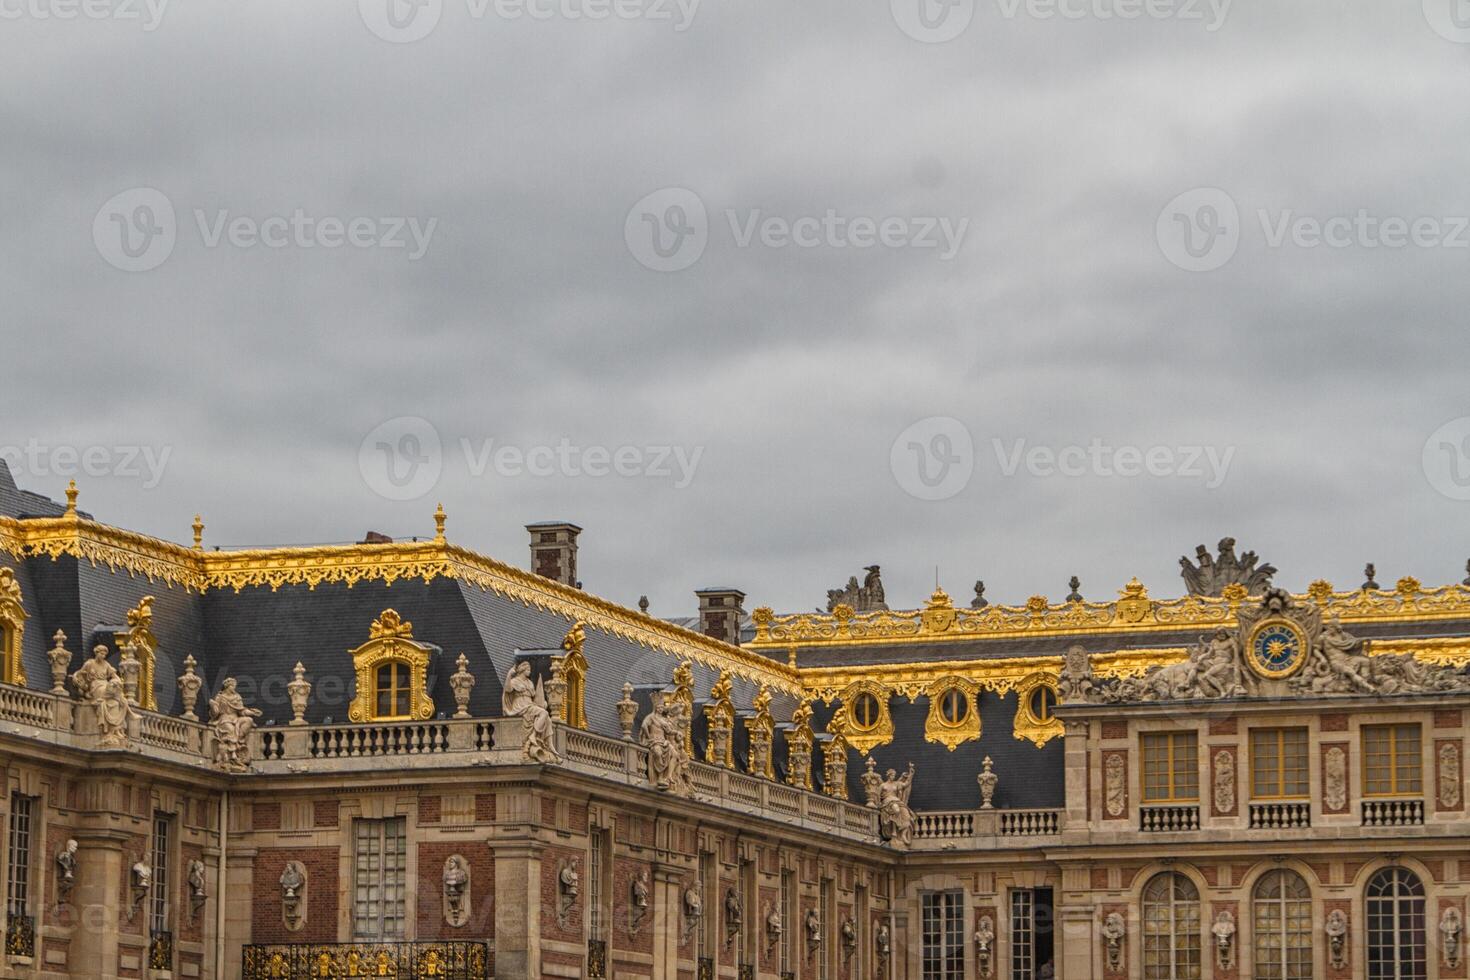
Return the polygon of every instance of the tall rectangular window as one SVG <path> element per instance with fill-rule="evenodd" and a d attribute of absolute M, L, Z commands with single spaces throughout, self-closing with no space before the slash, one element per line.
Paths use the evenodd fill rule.
<path fill-rule="evenodd" d="M 780 913 L 782 921 L 782 931 L 779 948 L 779 971 L 783 976 L 789 973 L 794 973 L 793 937 L 801 926 L 797 923 L 796 902 L 795 871 L 782 870 L 780 882 Z"/>
<path fill-rule="evenodd" d="M 835 912 L 833 894 L 833 883 L 831 879 L 822 879 L 819 888 L 820 923 L 822 931 L 822 941 L 818 950 L 819 966 L 819 980 L 831 980 L 834 973 L 833 967 L 836 951 L 833 947 L 834 923 Z"/>
<path fill-rule="evenodd" d="M 608 914 L 604 907 L 605 896 L 609 893 L 606 877 L 610 864 L 607 853 L 609 832 L 603 829 L 594 829 L 590 836 L 588 915 L 588 938 L 595 941 L 606 941 Z"/>
<path fill-rule="evenodd" d="M 155 814 L 151 855 L 152 878 L 149 899 L 149 922 L 150 934 L 156 935 L 170 932 L 169 883 L 172 869 L 170 859 L 171 818 L 164 814 Z"/>
<path fill-rule="evenodd" d="M 1422 794 L 1422 767 L 1420 725 L 1416 724 L 1363 726 L 1361 731 L 1363 763 L 1363 791 L 1366 796 L 1402 796 Z"/>
<path fill-rule="evenodd" d="M 868 945 L 866 941 L 869 913 L 867 887 L 859 884 L 855 889 L 854 906 L 854 924 L 856 945 L 849 972 L 849 980 L 863 980 L 866 972 L 865 968 L 868 954 Z"/>
<path fill-rule="evenodd" d="M 1309 795 L 1308 744 L 1307 728 L 1259 728 L 1251 731 L 1252 796 L 1256 799 L 1290 799 L 1305 798 Z"/>
<path fill-rule="evenodd" d="M 737 965 L 754 965 L 756 961 L 756 952 L 757 945 L 755 933 L 757 922 L 761 917 L 756 914 L 757 905 L 756 888 L 756 869 L 753 861 L 744 860 L 739 863 L 739 884 L 743 910 L 742 923 L 738 938 L 740 947 L 737 951 Z"/>
<path fill-rule="evenodd" d="M 1034 893 L 1029 889 L 1014 889 L 1011 893 L 1011 980 L 1036 980 L 1036 966 L 1034 954 L 1034 936 L 1035 926 Z"/>
<path fill-rule="evenodd" d="M 8 844 L 7 909 L 9 918 L 28 916 L 32 855 L 32 843 L 34 806 L 35 798 L 14 792 L 11 797 Z"/>
<path fill-rule="evenodd" d="M 359 819 L 354 821 L 354 940 L 361 941 L 396 940 L 404 937 L 406 877 L 406 818 L 399 817 L 384 819 Z"/>
<path fill-rule="evenodd" d="M 1193 732 L 1170 732 L 1166 733 L 1148 733 L 1141 736 L 1143 763 L 1143 803 L 1171 803 L 1198 802 L 1198 760 L 1197 735 Z"/>
<path fill-rule="evenodd" d="M 716 947 L 713 932 L 719 916 L 715 896 L 715 876 L 714 855 L 710 853 L 701 853 L 699 859 L 699 893 L 704 913 L 697 929 L 697 956 L 701 959 L 711 958 Z"/>
<path fill-rule="evenodd" d="M 921 980 L 964 980 L 964 950 L 963 893 L 959 890 L 925 893 L 921 898 Z"/>

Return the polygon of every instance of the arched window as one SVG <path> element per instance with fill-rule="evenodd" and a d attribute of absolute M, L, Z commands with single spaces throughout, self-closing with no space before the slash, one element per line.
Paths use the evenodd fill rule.
<path fill-rule="evenodd" d="M 1421 980 L 1427 976 L 1427 954 L 1425 892 L 1421 880 L 1405 868 L 1384 868 L 1369 880 L 1365 893 L 1365 905 L 1367 936 L 1367 975 L 1370 980 Z"/>
<path fill-rule="evenodd" d="M 1254 977 L 1258 980 L 1311 980 L 1313 963 L 1312 930 L 1312 907 L 1310 890 L 1304 879 L 1293 870 L 1274 870 L 1263 875 L 1256 884 L 1253 894 Z"/>
<path fill-rule="evenodd" d="M 1201 980 L 1201 929 L 1199 893 L 1193 883 L 1178 872 L 1165 872 L 1155 876 L 1145 885 L 1142 896 L 1143 976 L 1146 980 Z"/>
<path fill-rule="evenodd" d="M 401 661 L 392 661 L 378 666 L 375 677 L 376 715 L 377 719 L 404 718 L 410 717 L 411 672 L 408 663 Z"/>

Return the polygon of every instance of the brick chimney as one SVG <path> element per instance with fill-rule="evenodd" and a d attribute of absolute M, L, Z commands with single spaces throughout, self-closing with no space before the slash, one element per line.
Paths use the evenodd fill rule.
<path fill-rule="evenodd" d="M 739 645 L 745 593 L 737 589 L 725 587 L 696 590 L 699 603 L 699 632 L 733 645 Z"/>
<path fill-rule="evenodd" d="M 577 538 L 583 528 L 568 522 L 541 522 L 525 525 L 531 539 L 531 570 L 537 574 L 580 589 L 581 584 L 577 576 Z"/>

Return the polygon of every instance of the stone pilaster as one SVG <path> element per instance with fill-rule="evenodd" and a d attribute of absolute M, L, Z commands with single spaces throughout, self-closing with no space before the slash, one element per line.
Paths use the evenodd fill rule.
<path fill-rule="evenodd" d="M 78 843 L 76 882 L 70 899 L 76 908 L 77 926 L 73 932 L 68 967 L 73 975 L 116 980 L 119 966 L 119 917 L 131 897 L 120 894 L 126 862 L 124 851 L 130 835 L 118 829 L 78 829 L 73 834 Z"/>

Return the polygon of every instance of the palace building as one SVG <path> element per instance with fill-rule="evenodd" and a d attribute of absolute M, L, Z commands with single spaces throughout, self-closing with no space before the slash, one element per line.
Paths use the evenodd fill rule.
<path fill-rule="evenodd" d="M 242 551 L 208 548 L 198 517 L 190 545 L 155 540 L 84 512 L 75 485 L 59 503 L 18 488 L 0 463 L 0 755 L 5 914 L 0 977 L 241 980 L 389 977 L 398 980 L 1009 980 L 1469 978 L 1470 833 L 1465 758 L 1470 688 L 1470 583 L 1429 587 L 1410 577 L 1342 589 L 1319 579 L 1298 595 L 1273 587 L 1274 570 L 1227 539 L 1184 560 L 1180 597 L 1158 597 L 1135 579 L 1107 601 L 1036 596 L 1017 606 L 955 601 L 938 587 L 918 609 L 892 606 L 876 565 L 828 595 L 826 613 L 777 614 L 731 586 L 697 590 L 698 617 L 666 621 L 591 595 L 579 587 L 575 523 L 530 524 L 529 569 L 452 544 L 442 506 L 420 540 Z"/>

